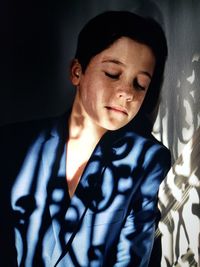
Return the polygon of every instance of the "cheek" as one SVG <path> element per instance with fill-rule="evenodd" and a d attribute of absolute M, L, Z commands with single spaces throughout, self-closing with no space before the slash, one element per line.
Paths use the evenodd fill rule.
<path fill-rule="evenodd" d="M 93 80 L 92 82 L 91 80 L 89 84 L 88 82 L 88 87 L 86 87 L 90 90 L 88 90 L 88 94 L 89 98 L 96 102 L 97 104 L 103 101 L 103 99 L 105 99 L 108 94 L 108 86 L 106 86 L 104 82 L 100 80 Z"/>
<path fill-rule="evenodd" d="M 82 100 L 86 102 L 87 101 L 91 98 L 93 97 L 94 91 L 93 89 L 92 91 L 93 85 L 93 84 L 91 80 L 89 79 L 84 79 L 84 80 L 80 85 L 80 92 L 82 99 Z"/>
<path fill-rule="evenodd" d="M 132 102 L 131 110 L 132 112 L 132 116 L 135 116 L 141 107 L 144 101 L 145 95 L 145 94 L 140 95 L 142 94 L 138 95 L 136 99 L 134 99 L 136 100 Z"/>
<path fill-rule="evenodd" d="M 103 104 L 104 104 L 109 101 L 109 99 L 113 97 L 113 93 L 114 91 L 111 85 L 99 74 L 97 75 L 90 74 L 90 75 L 85 76 L 80 85 L 80 92 L 83 104 L 88 111 L 89 107 L 95 109 Z"/>
<path fill-rule="evenodd" d="M 85 109 L 88 113 L 94 113 L 96 109 L 100 98 L 98 94 L 99 94 L 99 91 L 97 83 L 96 83 L 90 79 L 86 79 L 82 85 L 81 85 L 80 89 L 80 93 L 82 101 L 82 103 Z"/>
<path fill-rule="evenodd" d="M 141 106 L 144 101 L 146 95 L 146 91 L 145 93 L 141 92 L 143 93 L 138 93 L 138 95 L 136 97 L 136 101 L 138 106 Z"/>

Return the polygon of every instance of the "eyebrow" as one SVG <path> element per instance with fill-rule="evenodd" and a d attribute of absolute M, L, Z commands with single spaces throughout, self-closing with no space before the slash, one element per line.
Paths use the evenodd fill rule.
<path fill-rule="evenodd" d="M 125 66 L 125 64 L 120 61 L 116 59 L 106 59 L 101 62 L 103 63 L 113 63 L 119 65 Z M 151 79 L 152 79 L 152 77 L 150 73 L 146 71 L 141 71 L 138 73 L 143 74 L 147 76 Z"/>

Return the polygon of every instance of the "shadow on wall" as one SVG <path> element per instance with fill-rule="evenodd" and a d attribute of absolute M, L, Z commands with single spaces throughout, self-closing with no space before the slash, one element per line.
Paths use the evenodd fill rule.
<path fill-rule="evenodd" d="M 200 5 L 199 1 L 191 1 L 193 2 L 183 1 L 172 1 L 163 8 L 165 17 L 165 26 L 169 49 L 169 56 L 166 68 L 166 75 L 162 91 L 162 102 L 157 120 L 154 128 L 154 132 L 158 139 L 162 140 L 171 150 L 173 161 L 177 159 L 185 145 L 191 138 L 200 125 L 200 93 L 199 89 L 200 85 L 200 49 L 199 45 L 200 41 L 200 37 L 198 33 L 198 25 L 200 25 L 200 16 L 199 18 Z"/>
<path fill-rule="evenodd" d="M 173 266 L 180 267 L 187 263 L 187 266 L 197 267 L 199 263 L 199 245 L 200 235 L 199 231 L 200 223 L 200 127 L 193 137 L 184 148 L 182 153 L 168 174 L 167 178 L 162 185 L 159 195 L 159 206 L 161 211 L 162 217 L 157 234 L 157 236 L 162 235 L 162 267 Z"/>

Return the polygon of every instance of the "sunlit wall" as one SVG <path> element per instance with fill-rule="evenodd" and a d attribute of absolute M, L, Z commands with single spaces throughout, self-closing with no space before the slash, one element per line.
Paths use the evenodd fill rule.
<path fill-rule="evenodd" d="M 162 102 L 154 128 L 154 133 L 157 138 L 161 140 L 170 148 L 172 155 L 172 167 L 159 192 L 159 205 L 162 216 L 157 233 L 161 238 L 162 255 L 161 258 L 161 267 L 173 266 L 180 267 L 184 267 L 189 266 L 196 267 L 200 265 L 199 247 L 200 243 L 200 157 L 200 90 L 200 35 L 198 34 L 200 23 L 200 1 L 163 1 L 163 12 L 169 48 L 169 56 L 166 71 L 165 80 L 162 91 Z"/>

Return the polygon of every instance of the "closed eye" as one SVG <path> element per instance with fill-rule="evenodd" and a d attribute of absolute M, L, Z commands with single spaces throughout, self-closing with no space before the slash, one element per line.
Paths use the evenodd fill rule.
<path fill-rule="evenodd" d="M 113 79 L 118 79 L 120 75 L 121 74 L 113 74 L 106 72 L 105 71 L 105 75 L 110 78 Z"/>
<path fill-rule="evenodd" d="M 140 85 L 137 79 L 135 79 L 133 83 L 134 87 L 135 88 L 137 88 L 135 89 L 141 91 L 139 90 L 144 91 L 147 89 L 143 86 L 141 85 Z"/>

